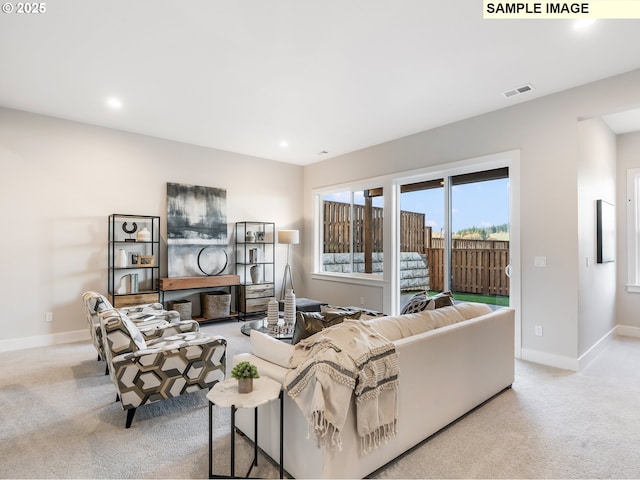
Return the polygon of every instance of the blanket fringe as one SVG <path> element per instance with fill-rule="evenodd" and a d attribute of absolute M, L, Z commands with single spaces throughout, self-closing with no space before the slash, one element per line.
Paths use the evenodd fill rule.
<path fill-rule="evenodd" d="M 312 413 L 311 418 L 308 423 L 309 429 L 314 431 L 318 447 L 325 446 L 332 448 L 337 448 L 340 452 L 342 449 L 342 441 L 340 431 L 332 424 L 328 420 L 322 411 L 317 410 Z"/>
<path fill-rule="evenodd" d="M 382 442 L 387 443 L 389 440 L 397 435 L 397 419 L 392 422 L 381 426 L 374 431 L 361 437 L 361 450 L 362 454 L 366 454 L 379 447 L 382 443 Z"/>

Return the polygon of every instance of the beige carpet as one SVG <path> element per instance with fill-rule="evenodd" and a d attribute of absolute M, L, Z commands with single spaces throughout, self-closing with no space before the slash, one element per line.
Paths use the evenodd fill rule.
<path fill-rule="evenodd" d="M 619 337 L 595 361 L 579 374 L 520 361 L 516 361 L 516 380 L 513 387 L 390 465 L 374 474 L 374 478 L 640 478 L 640 339 Z M 114 390 L 90 342 L 0 353 L 0 478 L 206 478 L 208 474 L 207 432 L 208 412 L 204 391 L 139 408 L 131 429 L 124 429 L 125 414 L 115 399 Z M 214 408 L 216 474 L 228 473 L 229 410 Z M 202 327 L 204 331 L 223 335 L 229 340 L 229 355 L 249 349 L 248 338 L 242 335 L 237 322 L 220 322 Z M 237 474 L 245 474 L 252 450 L 243 438 L 237 437 Z M 262 459 L 254 475 L 275 479 L 278 469 Z"/>

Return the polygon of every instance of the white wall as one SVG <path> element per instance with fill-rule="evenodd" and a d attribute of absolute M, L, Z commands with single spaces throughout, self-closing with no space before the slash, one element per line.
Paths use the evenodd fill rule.
<path fill-rule="evenodd" d="M 601 339 L 616 326 L 616 268 L 619 262 L 597 264 L 596 259 L 596 200 L 601 199 L 616 206 L 616 137 L 601 119 L 597 118 L 578 122 L 578 267 L 579 271 L 578 338 L 578 356 L 582 356 Z"/>
<path fill-rule="evenodd" d="M 581 270 L 578 265 L 579 255 L 578 200 L 579 138 L 577 126 L 579 119 L 619 110 L 640 103 L 640 69 L 629 73 L 424 132 L 305 167 L 305 199 L 304 226 L 309 232 L 312 227 L 312 189 L 318 187 L 478 157 L 513 150 L 520 150 L 521 184 L 521 251 L 522 271 L 513 273 L 522 277 L 521 313 L 522 323 L 522 353 L 524 358 L 568 368 L 576 368 L 579 355 L 578 330 L 580 310 L 579 289 Z M 327 301 L 344 297 L 344 284 L 324 285 L 320 287 Z M 379 287 L 365 287 L 368 293 L 363 294 L 361 288 L 357 293 L 373 304 L 379 303 Z M 304 244 L 306 269 L 312 270 L 312 245 Z M 534 256 L 547 256 L 547 268 L 533 267 Z M 534 335 L 534 325 L 543 325 L 544 336 L 540 337 Z M 319 281 L 309 280 L 308 289 L 313 290 Z M 589 347 L 581 344 L 580 350 Z"/>
<path fill-rule="evenodd" d="M 298 166 L 102 128 L 0 108 L 0 196 L 2 207 L 0 246 L 0 302 L 3 312 L 0 331 L 0 350 L 59 341 L 74 338 L 73 332 L 88 334 L 81 296 L 87 290 L 107 291 L 107 216 L 112 213 L 158 215 L 162 217 L 162 238 L 166 242 L 166 182 L 173 182 L 226 188 L 230 245 L 233 241 L 233 222 L 247 220 L 274 221 L 278 228 L 301 228 L 303 168 Z M 276 281 L 280 283 L 280 276 L 286 253 L 285 247 L 277 247 Z M 54 322 L 45 323 L 46 311 L 54 312 Z M 163 262 L 161 274 L 166 276 L 166 263 Z"/>
<path fill-rule="evenodd" d="M 617 272 L 617 315 L 619 324 L 635 328 L 640 328 L 640 293 L 628 293 L 625 287 L 627 280 L 627 209 L 626 174 L 628 169 L 640 168 L 640 132 L 617 136 L 617 152 L 618 156 L 617 175 L 618 190 L 617 195 L 617 260 L 618 267 Z"/>

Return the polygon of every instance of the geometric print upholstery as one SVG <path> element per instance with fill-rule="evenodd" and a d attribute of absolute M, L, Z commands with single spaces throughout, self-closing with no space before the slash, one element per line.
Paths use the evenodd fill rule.
<path fill-rule="evenodd" d="M 117 312 L 124 326 L 127 330 L 129 335 L 135 344 L 137 350 L 146 349 L 146 343 L 143 336 L 141 332 L 135 325 L 128 317 L 127 315 L 121 312 Z"/>
<path fill-rule="evenodd" d="M 176 311 L 169 311 L 164 309 L 161 303 L 154 303 L 120 308 L 118 309 L 128 315 L 145 336 L 146 331 L 168 323 L 176 323 L 180 321 L 180 314 Z M 110 310 L 114 308 L 105 296 L 95 291 L 88 291 L 83 294 L 83 301 L 85 305 L 88 324 L 93 343 L 98 353 L 100 359 L 105 359 L 105 354 L 103 346 L 99 314 L 101 311 Z"/>
<path fill-rule="evenodd" d="M 100 314 L 102 332 L 105 343 L 105 351 L 111 378 L 116 388 L 117 396 L 123 408 L 128 411 L 126 427 L 129 428 L 137 407 L 150 403 L 188 393 L 210 388 L 217 382 L 225 378 L 226 362 L 226 339 L 220 336 L 209 336 L 199 331 L 199 324 L 194 321 L 187 321 L 155 329 L 156 337 L 146 339 L 145 348 L 139 348 L 133 340 L 129 328 L 125 325 L 128 317 L 123 313 L 114 309 Z"/>

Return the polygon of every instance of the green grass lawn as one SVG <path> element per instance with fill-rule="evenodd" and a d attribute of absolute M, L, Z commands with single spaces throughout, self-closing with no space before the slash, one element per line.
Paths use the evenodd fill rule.
<path fill-rule="evenodd" d="M 468 293 L 461 293 L 457 292 L 454 295 L 455 300 L 483 303 L 491 305 L 504 306 L 509 306 L 509 297 L 505 296 L 497 296 L 487 295 Z M 430 296 L 439 293 L 437 292 L 429 292 Z"/>
<path fill-rule="evenodd" d="M 504 306 L 509 306 L 509 296 L 497 296 L 456 292 L 454 295 L 455 300 L 473 302 L 484 303 L 489 305 Z M 401 306 L 405 305 L 413 295 L 421 292 L 416 291 L 414 292 L 402 292 Z M 442 292 L 428 291 L 429 296 L 434 296 Z"/>

